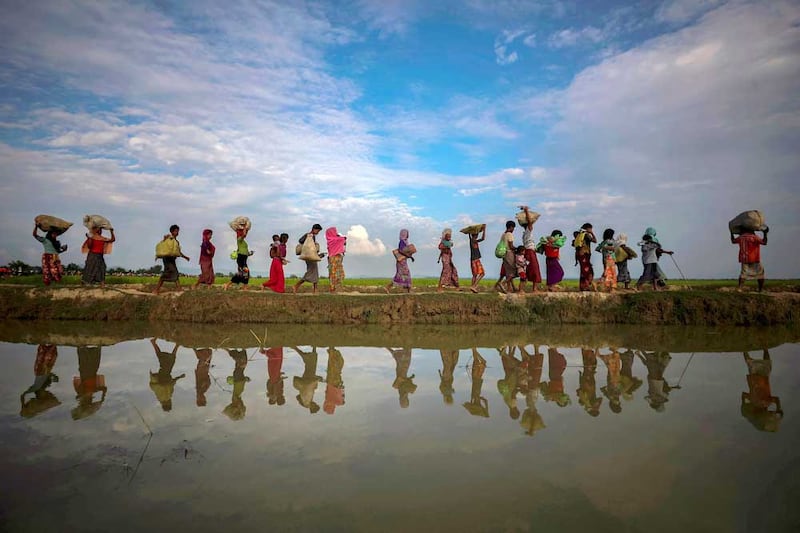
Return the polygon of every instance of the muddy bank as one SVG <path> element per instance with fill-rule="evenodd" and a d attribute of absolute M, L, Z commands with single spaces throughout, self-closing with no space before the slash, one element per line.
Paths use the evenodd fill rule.
<path fill-rule="evenodd" d="M 708 290 L 608 294 L 600 293 L 547 293 L 521 296 L 484 293 L 475 295 L 467 293 L 374 294 L 354 293 L 349 294 L 285 295 L 256 291 L 190 291 L 152 295 L 135 287 L 96 289 L 68 288 L 49 289 L 0 286 L 0 314 L 9 319 L 34 320 L 146 321 L 188 322 L 210 324 L 257 323 L 268 324 L 426 324 L 435 325 L 458 324 L 497 324 L 520 325 L 566 324 L 698 325 L 703 326 L 796 326 L 800 321 L 800 293 L 742 293 Z"/>
<path fill-rule="evenodd" d="M 474 347 L 497 348 L 506 345 L 534 345 L 564 348 L 587 347 L 623 347 L 635 349 L 684 353 L 693 352 L 731 352 L 754 351 L 800 341 L 800 328 L 777 326 L 767 328 L 605 325 L 445 325 L 352 325 L 348 326 L 288 324 L 195 324 L 180 322 L 156 322 L 24 321 L 0 320 L 0 341 L 30 344 L 53 344 L 58 346 L 111 345 L 123 342 L 153 337 L 189 348 L 256 348 L 262 346 L 304 346 L 308 345 L 345 347 L 358 346 L 408 347 L 425 349 L 460 350 Z"/>

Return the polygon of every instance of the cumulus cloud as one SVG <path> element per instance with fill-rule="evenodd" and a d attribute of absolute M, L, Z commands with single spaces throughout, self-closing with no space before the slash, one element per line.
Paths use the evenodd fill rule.
<path fill-rule="evenodd" d="M 370 240 L 367 230 L 363 225 L 352 225 L 347 232 L 347 250 L 348 254 L 370 256 L 380 256 L 384 255 L 386 251 L 386 247 L 380 239 L 376 239 Z"/>

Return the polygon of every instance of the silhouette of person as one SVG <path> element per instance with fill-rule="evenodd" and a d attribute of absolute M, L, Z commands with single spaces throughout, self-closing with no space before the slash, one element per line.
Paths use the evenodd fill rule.
<path fill-rule="evenodd" d="M 622 393 L 622 397 L 627 401 L 633 400 L 633 393 L 640 388 L 643 382 L 640 378 L 633 376 L 633 364 L 635 359 L 635 355 L 633 351 L 628 349 L 620 355 L 621 362 L 620 379 Z"/>
<path fill-rule="evenodd" d="M 583 371 L 579 373 L 579 387 L 576 392 L 580 403 L 588 414 L 594 417 L 599 415 L 602 398 L 597 396 L 596 383 L 597 357 L 596 350 L 584 348 L 581 351 L 583 366 Z"/>
<path fill-rule="evenodd" d="M 342 376 L 344 361 L 341 352 L 334 347 L 328 347 L 328 363 L 326 375 L 326 386 L 325 399 L 323 405 L 323 411 L 328 414 L 333 415 L 337 406 L 345 405 L 345 397 L 344 384 Z"/>
<path fill-rule="evenodd" d="M 234 421 L 242 420 L 246 414 L 246 407 L 242 399 L 242 396 L 246 382 L 250 381 L 250 378 L 244 375 L 244 371 L 247 365 L 248 359 L 247 352 L 243 349 L 227 349 L 228 354 L 233 360 L 235 365 L 232 376 L 227 377 L 226 383 L 233 386 L 231 402 L 223 409 L 223 413 Z"/>
<path fill-rule="evenodd" d="M 396 364 L 396 377 L 393 383 L 393 388 L 398 389 L 400 408 L 407 408 L 409 405 L 409 395 L 414 393 L 418 386 L 412 382 L 415 377 L 415 373 L 408 377 L 408 372 L 410 367 L 412 354 L 412 349 L 409 347 L 396 349 L 387 348 L 395 360 Z"/>
<path fill-rule="evenodd" d="M 98 374 L 101 358 L 101 346 L 78 346 L 77 351 L 79 370 L 79 376 L 73 377 L 73 386 L 75 390 L 78 404 L 70 413 L 74 421 L 90 416 L 99 410 L 106 397 L 107 391 L 104 376 Z M 97 391 L 102 394 L 99 401 L 94 401 L 94 395 Z"/>
<path fill-rule="evenodd" d="M 564 407 L 571 404 L 571 399 L 564 389 L 564 381 L 563 376 L 567 365 L 565 356 L 559 352 L 556 347 L 548 347 L 548 373 L 549 381 L 542 384 L 541 390 L 546 401 L 555 401 L 559 407 Z"/>
<path fill-rule="evenodd" d="M 319 411 L 320 407 L 313 399 L 316 390 L 319 382 L 324 380 L 321 376 L 317 375 L 318 354 L 314 346 L 310 352 L 303 352 L 297 347 L 292 348 L 301 356 L 304 364 L 304 372 L 302 376 L 293 376 L 293 385 L 298 391 L 296 398 L 299 404 L 303 407 L 308 409 L 311 415 Z"/>
<path fill-rule="evenodd" d="M 483 376 L 486 366 L 486 360 L 477 350 L 477 348 L 472 348 L 471 382 L 472 380 L 470 401 L 463 404 L 465 408 L 471 415 L 488 418 L 489 417 L 488 402 L 486 398 L 481 396 L 481 392 L 483 381 Z"/>
<path fill-rule="evenodd" d="M 34 365 L 34 383 L 20 395 L 20 417 L 31 418 L 40 414 L 51 408 L 61 404 L 54 394 L 46 389 L 54 382 L 58 382 L 59 378 L 52 371 L 58 357 L 57 348 L 54 344 L 40 344 L 37 349 L 37 353 Z M 34 395 L 26 402 L 25 397 L 28 393 Z"/>
<path fill-rule="evenodd" d="M 199 407 L 208 405 L 205 394 L 210 387 L 211 379 L 209 372 L 212 358 L 212 348 L 200 348 L 194 350 L 197 360 L 197 365 L 195 371 L 196 393 L 196 405 Z"/>
<path fill-rule="evenodd" d="M 764 348 L 762 360 L 751 358 L 748 352 L 742 353 L 748 368 L 748 374 L 746 378 L 748 384 L 749 392 L 742 392 L 741 399 L 741 413 L 757 430 L 769 432 L 778 432 L 783 415 L 779 397 L 772 396 L 770 382 L 770 376 L 772 368 L 772 364 L 768 350 Z M 770 409 L 774 403 L 775 410 Z"/>
<path fill-rule="evenodd" d="M 268 379 L 267 380 L 267 397 L 269 405 L 276 405 L 280 406 L 285 404 L 284 384 L 286 377 L 281 371 L 284 358 L 283 347 L 271 347 L 260 351 L 266 356 L 267 360 Z"/>
<path fill-rule="evenodd" d="M 543 370 L 544 356 L 540 351 L 538 346 L 534 346 L 534 354 L 530 355 L 521 345 L 520 350 L 523 362 L 522 364 L 525 370 L 525 376 L 524 385 L 519 388 L 524 395 L 525 399 L 526 407 L 522 414 L 520 424 L 525 431 L 525 434 L 532 436 L 535 432 L 545 427 L 543 420 L 537 409 L 536 403 L 538 399 L 541 387 L 541 379 Z"/>
<path fill-rule="evenodd" d="M 509 415 L 513 420 L 517 420 L 520 416 L 520 412 L 517 406 L 517 397 L 521 361 L 514 357 L 516 347 L 512 346 L 505 346 L 498 349 L 505 375 L 505 377 L 497 381 L 497 388 L 509 410 Z"/>
<path fill-rule="evenodd" d="M 439 372 L 440 380 L 440 384 L 439 389 L 442 395 L 445 405 L 452 405 L 454 401 L 453 395 L 455 391 L 453 386 L 454 380 L 454 372 L 458 364 L 459 356 L 458 350 L 440 350 L 442 364 L 442 368 Z"/>
<path fill-rule="evenodd" d="M 159 368 L 157 372 L 150 371 L 150 387 L 165 412 L 171 411 L 172 407 L 172 399 L 175 383 L 180 379 L 185 377 L 185 373 L 173 378 L 171 374 L 176 360 L 176 354 L 179 347 L 177 342 L 171 352 L 162 351 L 159 347 L 155 338 L 151 338 L 150 341 L 159 363 Z"/>
<path fill-rule="evenodd" d="M 648 394 L 645 398 L 653 409 L 657 412 L 663 412 L 665 409 L 665 403 L 669 401 L 669 394 L 671 388 L 664 378 L 664 373 L 671 360 L 669 353 L 662 351 L 651 352 L 639 351 L 637 355 L 647 367 Z"/>
<path fill-rule="evenodd" d="M 606 385 L 601 387 L 601 391 L 608 400 L 610 408 L 613 413 L 620 413 L 622 409 L 621 399 L 622 391 L 621 371 L 622 361 L 618 349 L 610 346 L 611 354 L 597 354 L 604 363 L 607 369 Z"/>

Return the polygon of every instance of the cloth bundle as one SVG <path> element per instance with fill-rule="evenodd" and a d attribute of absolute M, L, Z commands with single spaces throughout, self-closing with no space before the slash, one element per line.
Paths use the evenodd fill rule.
<path fill-rule="evenodd" d="M 109 230 L 113 229 L 113 227 L 108 219 L 100 215 L 85 215 L 83 218 L 83 224 L 87 229 L 98 228 Z"/>
<path fill-rule="evenodd" d="M 59 235 L 62 234 L 70 228 L 73 224 L 57 217 L 49 215 L 39 214 L 41 215 L 36 216 L 34 220 L 36 225 L 40 230 L 45 232 L 56 231 Z"/>
<path fill-rule="evenodd" d="M 767 228 L 764 216 L 759 210 L 749 210 L 741 213 L 734 218 L 729 223 L 729 227 L 730 233 L 739 234 L 745 231 L 762 231 Z"/>
<path fill-rule="evenodd" d="M 300 250 L 299 259 L 306 261 L 321 261 L 321 257 L 319 255 L 319 246 L 314 240 L 311 236 L 309 233 L 301 246 Z"/>
<path fill-rule="evenodd" d="M 245 230 L 249 232 L 251 228 L 251 222 L 249 218 L 245 216 L 238 216 L 229 222 L 229 226 L 235 231 L 241 230 Z"/>
<path fill-rule="evenodd" d="M 485 225 L 483 224 L 472 224 L 461 229 L 460 232 L 464 234 L 471 234 L 476 235 L 480 233 L 483 229 Z"/>
<path fill-rule="evenodd" d="M 171 257 L 179 257 L 181 253 L 180 245 L 176 238 L 169 236 L 157 244 L 155 250 L 156 258 Z"/>
<path fill-rule="evenodd" d="M 534 224 L 540 218 L 540 214 L 536 212 L 532 211 L 528 211 L 527 218 L 524 210 L 520 210 L 516 215 L 517 222 L 522 226 L 526 226 L 529 224 Z"/>

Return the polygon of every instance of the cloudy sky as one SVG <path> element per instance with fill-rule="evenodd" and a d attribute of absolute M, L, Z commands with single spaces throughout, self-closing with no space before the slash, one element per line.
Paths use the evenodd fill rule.
<path fill-rule="evenodd" d="M 350 235 L 345 267 L 349 276 L 391 276 L 398 229 L 406 227 L 421 253 L 411 269 L 415 275 L 437 275 L 436 248 L 441 229 L 485 221 L 489 228 L 483 254 L 491 277 L 499 268 L 492 251 L 505 222 L 522 202 L 541 213 L 537 236 L 557 228 L 567 233 L 589 220 L 599 232 L 608 226 L 637 239 L 647 226 L 653 226 L 688 278 L 738 276 L 736 248 L 728 242 L 727 221 L 744 209 L 762 209 L 773 229 L 763 259 L 769 277 L 800 277 L 796 237 L 800 232 L 800 3 L 795 1 L 679 0 L 629 2 L 561 0 L 405 0 L 194 2 L 63 2 L 5 1 L 0 29 L 0 265 L 16 258 L 36 264 L 42 247 L 30 237 L 33 216 L 46 212 L 77 223 L 62 239 L 73 246 L 63 260 L 81 263 L 82 215 L 93 212 L 110 217 L 119 235 L 110 266 L 151 267 L 155 244 L 173 222 L 181 226 L 181 240 L 194 270 L 202 228 L 213 227 L 218 248 L 217 271 L 231 271 L 234 236 L 226 222 L 239 214 L 252 218 L 253 271 L 267 271 L 266 247 L 273 233 L 288 232 L 293 241 L 315 221 Z M 462 277 L 469 277 L 467 242 L 459 233 L 455 255 Z M 678 276 L 672 261 L 664 261 L 667 275 Z M 301 273 L 300 263 L 294 260 L 287 273 Z M 566 256 L 567 276 L 578 274 Z"/>

